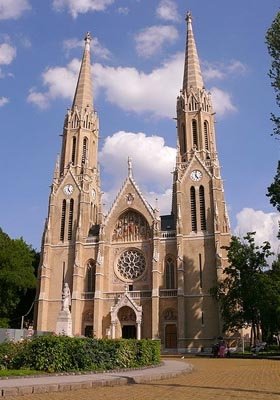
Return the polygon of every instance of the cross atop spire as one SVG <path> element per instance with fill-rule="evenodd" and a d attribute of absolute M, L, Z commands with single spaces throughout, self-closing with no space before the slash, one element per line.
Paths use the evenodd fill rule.
<path fill-rule="evenodd" d="M 91 73 L 90 50 L 91 35 L 88 31 L 84 40 L 85 42 L 85 46 L 81 66 L 78 80 L 75 93 L 72 107 L 73 109 L 76 107 L 80 110 L 84 109 L 89 106 L 93 110 L 93 101 L 92 84 Z"/>
<path fill-rule="evenodd" d="M 190 87 L 202 89 L 204 86 L 200 66 L 199 60 L 192 28 L 192 17 L 190 12 L 188 11 L 186 15 L 187 29 L 186 47 L 185 56 L 185 63 L 183 85 L 183 89 L 187 91 Z"/>

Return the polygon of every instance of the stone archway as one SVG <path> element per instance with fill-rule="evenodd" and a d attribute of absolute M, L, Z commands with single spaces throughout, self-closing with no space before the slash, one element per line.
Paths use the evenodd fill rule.
<path fill-rule="evenodd" d="M 129 339 L 136 339 L 136 333 L 137 335 L 136 326 L 136 315 L 134 311 L 131 307 L 125 306 L 124 306 L 118 310 L 118 318 L 120 322 L 122 331 L 122 338 Z"/>
<path fill-rule="evenodd" d="M 127 287 L 125 292 L 119 299 L 116 305 L 111 307 L 111 338 L 115 340 L 116 334 L 116 325 L 119 319 L 118 316 L 122 317 L 123 314 L 125 318 L 133 318 L 132 320 L 122 321 L 122 326 L 136 326 L 136 337 L 139 341 L 141 338 L 141 334 L 142 312 L 142 306 L 138 306 L 132 299 L 129 294 Z M 132 327 L 131 330 L 132 333 Z M 119 313 L 120 310 L 120 314 Z"/>

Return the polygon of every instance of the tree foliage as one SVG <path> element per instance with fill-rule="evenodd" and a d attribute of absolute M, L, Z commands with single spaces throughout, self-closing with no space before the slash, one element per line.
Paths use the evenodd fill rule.
<path fill-rule="evenodd" d="M 35 257 L 35 252 L 22 238 L 18 239 L 12 239 L 0 229 L 0 326 L 7 326 L 16 309 L 22 298 L 26 294 L 27 290 L 35 287 L 36 281 L 33 265 Z"/>
<path fill-rule="evenodd" d="M 268 341 L 280 328 L 280 259 L 274 263 L 272 269 L 269 269 L 268 262 L 268 257 L 272 254 L 270 250 L 270 243 L 264 242 L 262 246 L 256 246 L 254 238 L 254 232 L 249 232 L 243 239 L 233 236 L 230 244 L 227 248 L 229 265 L 224 270 L 225 277 L 212 292 L 220 302 L 222 316 L 224 323 L 224 330 L 228 330 L 235 331 L 249 324 L 252 328 L 252 343 L 260 338 L 260 331 L 264 334 Z"/>
<path fill-rule="evenodd" d="M 269 76 L 271 80 L 271 84 L 275 91 L 276 95 L 276 102 L 277 106 L 280 106 L 280 12 L 278 12 L 271 26 L 268 30 L 266 36 L 266 42 L 269 54 L 272 59 L 271 67 L 269 71 Z M 276 175 L 272 184 L 268 188 L 267 196 L 270 197 L 270 202 L 280 213 L 280 163 L 278 160 L 278 166 Z M 273 131 L 273 135 L 279 138 L 280 132 L 280 117 L 272 113 L 271 115 L 271 119 L 274 125 Z M 280 228 L 279 226 L 278 237 L 280 239 Z"/>
<path fill-rule="evenodd" d="M 276 95 L 276 104 L 280 107 L 280 12 L 278 12 L 271 26 L 268 30 L 266 36 L 266 42 L 269 54 L 272 59 L 271 67 L 269 71 L 269 76 L 271 80 L 271 84 L 275 91 Z M 280 117 L 272 113 L 271 119 L 274 123 L 274 127 L 273 134 L 276 135 L 280 135 Z"/>

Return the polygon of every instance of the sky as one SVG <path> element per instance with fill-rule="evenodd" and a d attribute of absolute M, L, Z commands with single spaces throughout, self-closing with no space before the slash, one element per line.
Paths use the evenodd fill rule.
<path fill-rule="evenodd" d="M 248 231 L 255 231 L 258 242 L 269 240 L 277 253 L 280 242 L 276 239 L 279 215 L 269 202 L 266 192 L 275 175 L 279 153 L 279 143 L 270 135 L 273 129 L 270 119 L 270 112 L 279 113 L 268 75 L 271 61 L 265 42 L 265 34 L 279 10 L 279 3 L 275 0 L 237 0 L 233 1 L 215 0 L 46 0 L 0 0 L 0 116 L 1 122 L 0 171 L 1 192 L 0 203 L 0 227 L 13 238 L 20 237 L 39 251 L 48 204 L 48 198 L 56 159 L 61 147 L 61 135 L 65 113 L 71 105 L 83 50 L 85 32 L 90 31 L 93 38 L 91 49 L 94 89 L 94 104 L 100 119 L 99 157 L 101 173 L 104 209 L 108 210 L 127 174 L 127 156 L 132 158 L 134 178 L 147 200 L 154 206 L 157 197 L 161 214 L 169 213 L 171 206 L 171 183 L 176 151 L 176 98 L 182 85 L 186 30 L 185 15 L 189 9 L 193 17 L 193 28 L 206 88 L 211 92 L 216 114 L 216 138 L 233 234 L 243 235 Z"/>

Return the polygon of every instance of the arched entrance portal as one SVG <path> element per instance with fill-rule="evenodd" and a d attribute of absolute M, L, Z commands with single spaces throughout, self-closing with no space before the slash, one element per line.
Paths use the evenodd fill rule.
<path fill-rule="evenodd" d="M 118 302 L 115 306 L 111 307 L 111 335 L 112 339 L 116 339 L 116 326 L 119 320 L 121 324 L 122 332 L 122 338 L 134 338 L 141 339 L 142 308 L 142 306 L 138 306 L 133 300 L 130 296 L 126 287 L 125 293 L 120 297 Z"/>
<path fill-rule="evenodd" d="M 129 339 L 136 339 L 136 315 L 133 309 L 127 306 L 121 307 L 118 313 L 118 318 L 120 322 L 122 331 L 122 338 Z"/>

